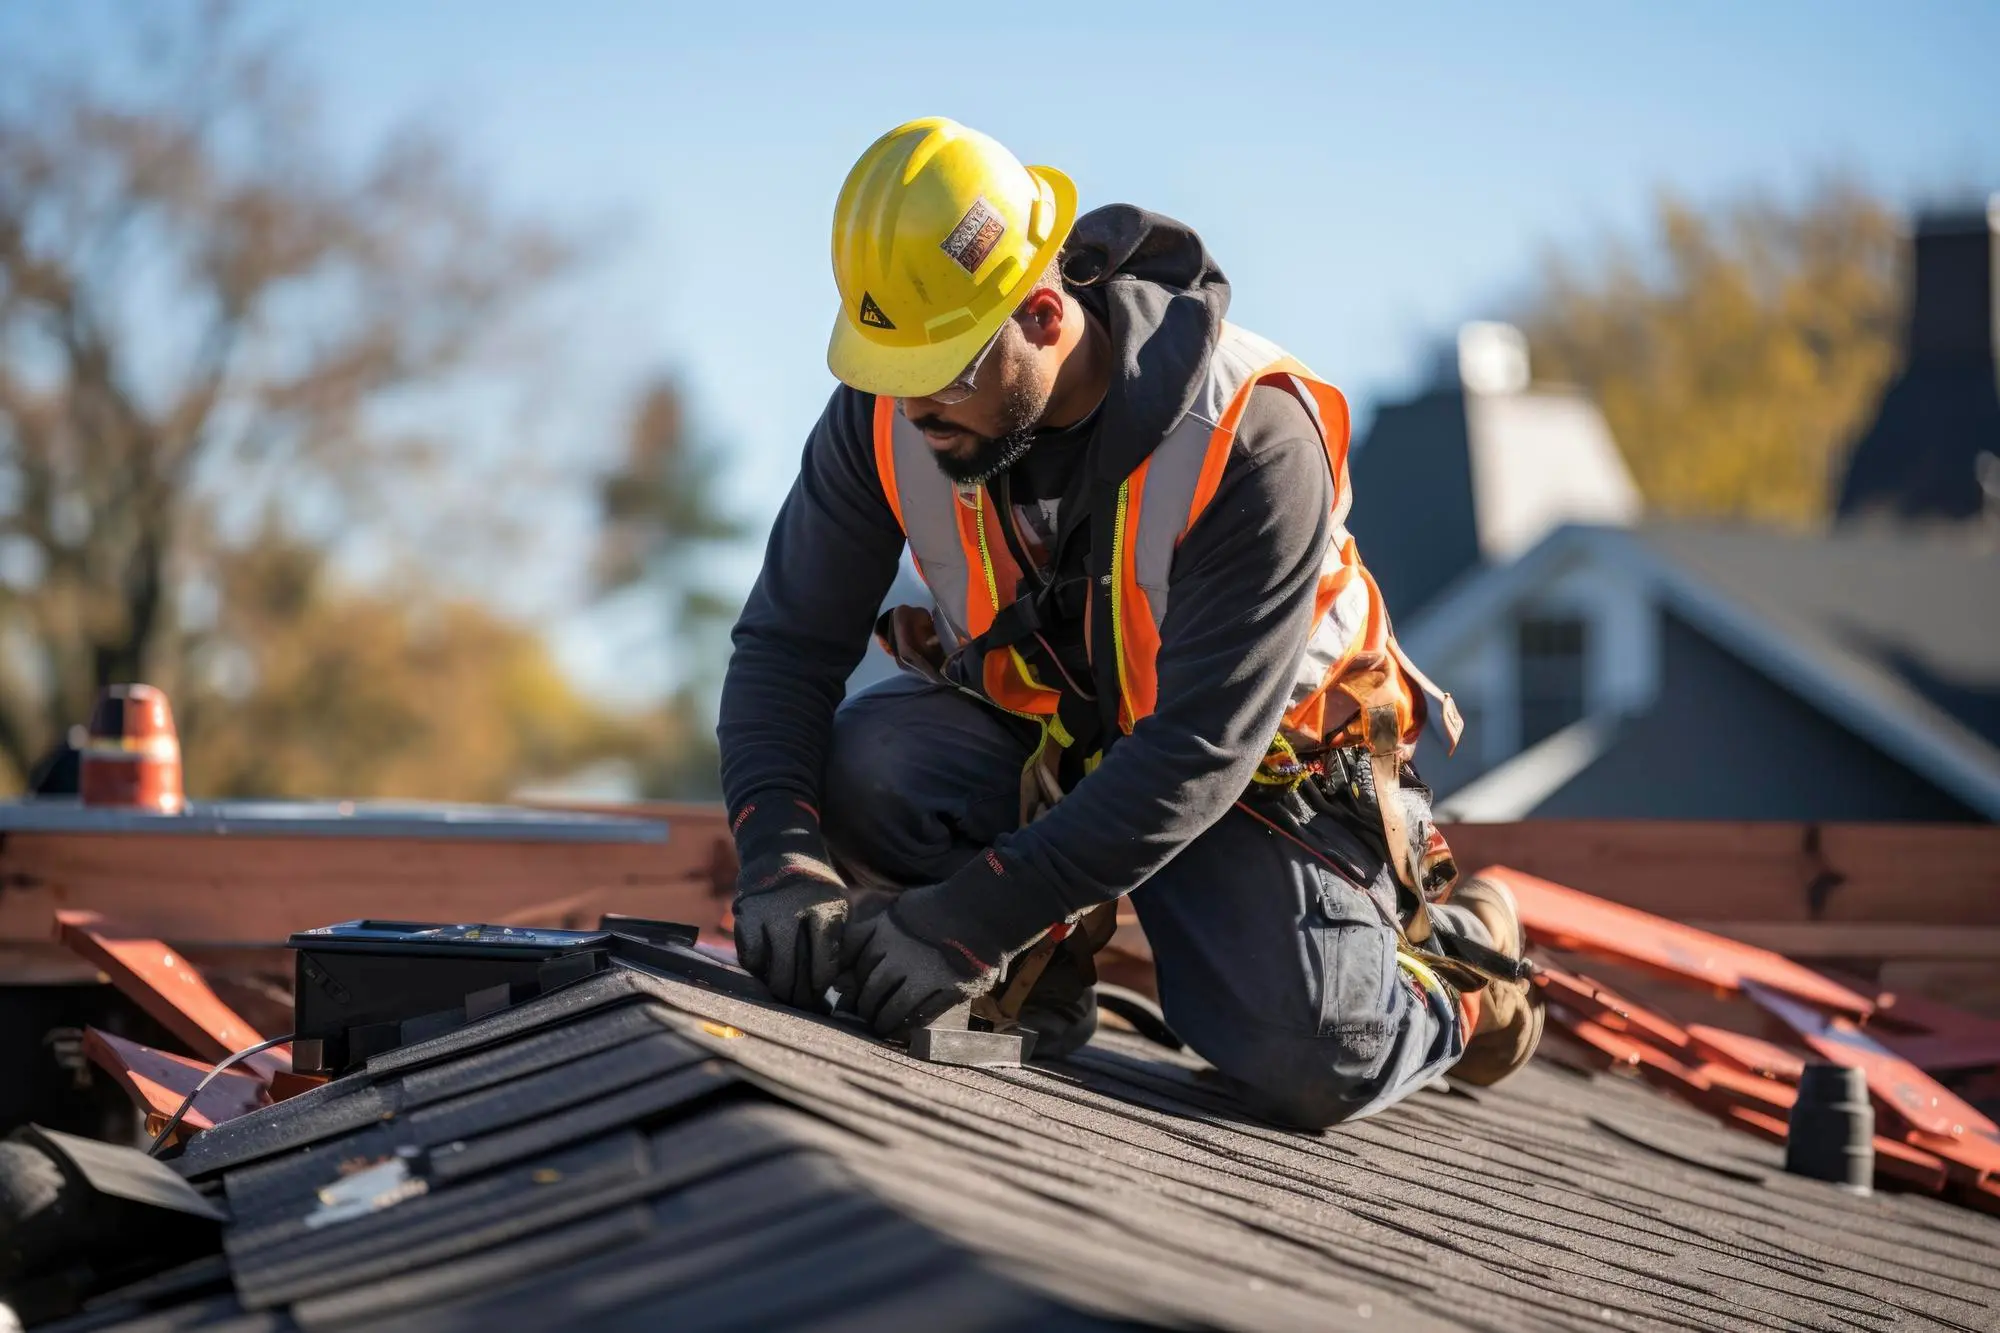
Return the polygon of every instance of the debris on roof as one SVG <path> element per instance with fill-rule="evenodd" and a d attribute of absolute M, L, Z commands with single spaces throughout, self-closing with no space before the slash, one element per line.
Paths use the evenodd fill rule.
<path fill-rule="evenodd" d="M 1741 996 L 1777 1021 L 1794 1050 L 1744 1033 L 1704 1026 L 1681 1029 L 1669 1016 L 1627 999 L 1587 977 L 1545 964 L 1538 980 L 1554 1024 L 1607 1066 L 1625 1067 L 1662 1089 L 1743 1128 L 1781 1142 L 1809 1059 L 1860 1069 L 1883 1132 L 1873 1135 L 1877 1181 L 1941 1193 L 1969 1206 L 2000 1214 L 2000 1125 L 1857 1024 L 1879 1012 L 1879 1002 L 1776 954 L 1505 869 L 1491 866 L 1480 874 L 1504 881 L 1516 895 L 1527 937 L 1536 945 L 1614 960 L 1715 993 Z M 1935 1003 L 1926 1008 L 1935 1016 L 1949 1011 Z"/>

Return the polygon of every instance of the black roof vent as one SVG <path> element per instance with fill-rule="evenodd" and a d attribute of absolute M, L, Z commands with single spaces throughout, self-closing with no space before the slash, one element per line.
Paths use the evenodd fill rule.
<path fill-rule="evenodd" d="M 1983 209 L 1927 214 L 1918 221 L 1913 296 L 1904 369 L 1885 396 L 1877 418 L 1855 447 L 1837 508 L 1841 518 L 1884 514 L 1912 520 L 1975 518 L 1988 507 L 1982 480 L 2000 469 L 2000 326 L 2000 287 L 1996 287 L 1996 268 L 2000 268 L 2000 194 Z"/>

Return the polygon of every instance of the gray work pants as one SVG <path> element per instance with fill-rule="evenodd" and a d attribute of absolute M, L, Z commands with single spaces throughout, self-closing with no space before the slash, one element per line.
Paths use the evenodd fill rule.
<path fill-rule="evenodd" d="M 1169 1023 L 1199 1054 L 1240 1083 L 1259 1112 L 1287 1123 L 1315 1127 L 1373 1114 L 1420 1087 L 1456 1061 L 1464 1045 L 1456 1004 L 1428 991 L 1397 966 L 1394 936 L 1360 885 L 1233 809 L 1130 895 L 1155 956 L 1161 1004 Z M 1008 717 L 974 699 L 906 674 L 851 697 L 839 711 L 823 791 L 824 828 L 836 855 L 907 887 L 939 882 L 1018 823 L 1019 780 L 1031 746 Z M 1349 863 L 1378 868 L 1382 861 L 1335 821 L 1319 815 L 1304 833 L 1342 845 Z M 1390 888 L 1383 868 L 1372 887 L 1377 894 Z"/>

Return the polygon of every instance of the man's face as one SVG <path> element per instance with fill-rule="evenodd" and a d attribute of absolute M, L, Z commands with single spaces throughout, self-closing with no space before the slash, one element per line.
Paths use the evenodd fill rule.
<path fill-rule="evenodd" d="M 977 370 L 972 395 L 949 405 L 925 398 L 902 399 L 899 405 L 906 418 L 922 432 L 941 470 L 958 484 L 984 484 L 1025 455 L 1034 431 L 1047 410 L 1054 383 L 1053 370 L 1038 356 L 1016 321 L 1010 319 Z"/>

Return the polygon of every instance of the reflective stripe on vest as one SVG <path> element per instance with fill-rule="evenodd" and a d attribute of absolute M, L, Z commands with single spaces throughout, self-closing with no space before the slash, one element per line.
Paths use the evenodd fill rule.
<path fill-rule="evenodd" d="M 1120 686 L 1120 724 L 1127 732 L 1158 705 L 1157 656 L 1168 611 L 1173 557 L 1183 537 L 1215 498 L 1251 389 L 1260 382 L 1282 383 L 1305 405 L 1321 436 L 1334 486 L 1333 526 L 1315 601 L 1317 622 L 1299 661 L 1282 730 L 1295 743 L 1315 745 L 1352 724 L 1359 704 L 1336 687 L 1354 672 L 1387 670 L 1400 681 L 1381 597 L 1343 523 L 1348 507 L 1348 408 L 1342 395 L 1272 343 L 1227 323 L 1189 410 L 1118 489 L 1111 615 Z M 942 474 L 924 437 L 901 416 L 893 399 L 880 398 L 874 413 L 874 448 L 883 490 L 909 541 L 917 569 L 935 598 L 947 651 L 990 626 L 998 610 L 1013 599 L 1021 578 L 1000 536 L 993 504 L 983 488 L 960 488 Z M 981 677 L 988 697 L 1013 712 L 1052 715 L 1059 695 L 1041 684 L 1025 660 L 1011 649 L 988 654 Z M 1412 741 L 1423 716 L 1413 688 L 1406 682 L 1403 712 L 1406 736 Z"/>
<path fill-rule="evenodd" d="M 877 398 L 873 419 L 874 451 L 884 493 L 906 535 L 918 573 L 934 597 L 941 646 L 947 655 L 989 628 L 999 608 L 1012 602 L 1022 577 L 996 525 L 999 517 L 985 487 L 961 487 L 943 475 L 922 435 L 896 409 L 895 399 Z M 1013 648 L 989 654 L 981 664 L 981 686 L 988 697 L 1005 709 L 1039 718 L 1055 714 L 1060 693 L 1042 686 L 1025 659 Z"/>

